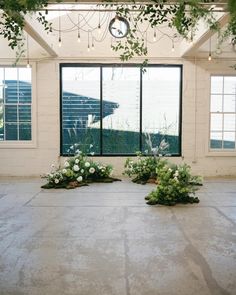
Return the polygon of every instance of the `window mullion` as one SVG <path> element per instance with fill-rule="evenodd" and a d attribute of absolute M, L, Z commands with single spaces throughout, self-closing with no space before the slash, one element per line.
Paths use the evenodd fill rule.
<path fill-rule="evenodd" d="M 100 155 L 103 155 L 103 119 L 102 121 L 103 117 L 103 68 L 104 67 L 100 66 Z"/>
<path fill-rule="evenodd" d="M 142 153 L 142 68 L 140 68 L 140 119 L 139 117 L 140 121 L 140 135 L 139 142 L 140 150 Z"/>

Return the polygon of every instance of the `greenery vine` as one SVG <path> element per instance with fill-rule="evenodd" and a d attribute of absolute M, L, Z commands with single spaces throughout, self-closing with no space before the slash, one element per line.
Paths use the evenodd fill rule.
<path fill-rule="evenodd" d="M 145 57 L 148 55 L 147 43 L 145 34 L 139 31 L 139 23 L 148 22 L 151 28 L 155 28 L 162 24 L 166 24 L 169 27 L 176 30 L 180 36 L 187 40 L 191 40 L 196 32 L 199 20 L 203 19 L 211 30 L 218 31 L 221 43 L 228 37 L 232 37 L 232 44 L 236 44 L 236 0 L 228 0 L 227 9 L 230 15 L 230 18 L 226 29 L 221 32 L 217 21 L 214 16 L 213 9 L 205 6 L 207 3 L 218 2 L 213 0 L 180 0 L 173 4 L 168 4 L 169 0 L 151 0 L 149 4 L 144 5 L 135 3 L 135 1 L 130 1 L 129 5 L 120 4 L 114 3 L 104 4 L 105 7 L 109 6 L 115 8 L 117 15 L 124 17 L 132 24 L 126 39 L 119 40 L 112 45 L 112 50 L 120 52 L 120 57 L 122 61 L 127 61 L 136 56 Z M 24 41 L 23 32 L 26 14 L 29 12 L 33 13 L 41 8 L 46 8 L 50 0 L 0 0 L 0 9 L 2 12 L 0 16 L 0 35 L 7 39 L 10 48 L 14 49 L 19 48 L 22 50 Z M 38 13 L 37 21 L 42 24 L 45 31 L 51 32 L 51 25 L 47 20 L 45 14 L 41 12 Z M 139 11 L 134 15 L 132 11 L 134 10 Z M 64 2 L 59 0 L 56 2 Z"/>

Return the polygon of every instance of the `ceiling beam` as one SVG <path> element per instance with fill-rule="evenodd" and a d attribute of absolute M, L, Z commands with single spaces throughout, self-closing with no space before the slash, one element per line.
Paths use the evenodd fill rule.
<path fill-rule="evenodd" d="M 37 29 L 39 25 L 38 23 L 33 23 L 34 20 L 27 17 L 25 17 L 24 30 L 24 31 L 28 33 L 28 35 L 36 41 L 51 57 L 57 57 L 58 55 L 56 51 L 49 45 L 49 38 L 42 28 L 40 31 L 41 33 L 38 32 Z"/>
<path fill-rule="evenodd" d="M 209 29 L 202 34 L 196 39 L 193 40 L 193 44 L 192 45 L 188 44 L 188 46 L 185 46 L 185 47 L 181 54 L 181 57 L 188 57 L 194 55 L 200 47 L 212 37 L 216 32 L 217 31 L 209 30 Z M 230 17 L 229 14 L 230 13 L 226 13 L 218 19 L 218 21 L 220 28 L 224 27 L 228 22 Z"/>

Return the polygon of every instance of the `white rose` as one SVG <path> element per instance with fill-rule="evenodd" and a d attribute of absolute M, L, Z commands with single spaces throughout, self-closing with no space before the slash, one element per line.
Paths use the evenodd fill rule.
<path fill-rule="evenodd" d="M 67 160 L 64 164 L 64 167 L 69 167 L 70 165 L 68 161 Z"/>
<path fill-rule="evenodd" d="M 89 171 L 92 175 L 95 171 L 95 170 L 92 166 L 89 170 Z"/>
<path fill-rule="evenodd" d="M 78 164 L 79 163 L 79 159 L 75 159 L 75 163 Z"/>
<path fill-rule="evenodd" d="M 81 169 L 81 173 L 83 174 L 84 173 L 84 169 Z"/>
<path fill-rule="evenodd" d="M 56 178 L 54 181 L 57 185 L 59 183 L 59 179 Z"/>
<path fill-rule="evenodd" d="M 90 163 L 88 162 L 86 162 L 85 165 L 85 167 L 90 167 Z"/>
<path fill-rule="evenodd" d="M 67 172 L 66 168 L 65 170 L 64 168 L 62 171 L 63 174 L 66 174 Z"/>
<path fill-rule="evenodd" d="M 82 176 L 79 176 L 77 179 L 78 182 L 82 182 L 83 178 Z"/>
<path fill-rule="evenodd" d="M 73 168 L 74 171 L 79 171 L 79 166 L 78 165 L 74 165 Z"/>

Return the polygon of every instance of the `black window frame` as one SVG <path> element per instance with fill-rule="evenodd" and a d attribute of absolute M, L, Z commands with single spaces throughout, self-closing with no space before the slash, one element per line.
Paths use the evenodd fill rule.
<path fill-rule="evenodd" d="M 123 157 L 136 156 L 136 154 L 104 154 L 102 153 L 103 145 L 103 136 L 102 138 L 103 133 L 102 112 L 103 112 L 102 105 L 103 100 L 102 97 L 102 82 L 103 84 L 102 75 L 102 68 L 109 67 L 133 67 L 140 68 L 140 117 L 139 142 L 140 152 L 142 149 L 142 98 L 143 95 L 142 90 L 143 81 L 142 76 L 142 64 L 133 63 L 129 64 L 129 63 L 125 64 L 117 63 L 59 63 L 60 98 L 60 156 L 66 156 L 64 157 L 72 156 L 71 154 L 63 153 L 63 137 L 62 132 L 63 134 L 62 121 L 62 92 L 63 94 L 62 87 L 62 69 L 65 67 L 100 67 L 100 153 L 92 156 L 95 157 Z M 183 84 L 183 64 L 148 64 L 145 68 L 153 67 L 180 68 L 179 95 L 179 126 L 178 130 L 179 136 L 179 148 L 178 153 L 172 154 L 168 154 L 165 156 L 172 157 L 182 157 L 182 98 L 183 90 L 182 92 Z"/>

